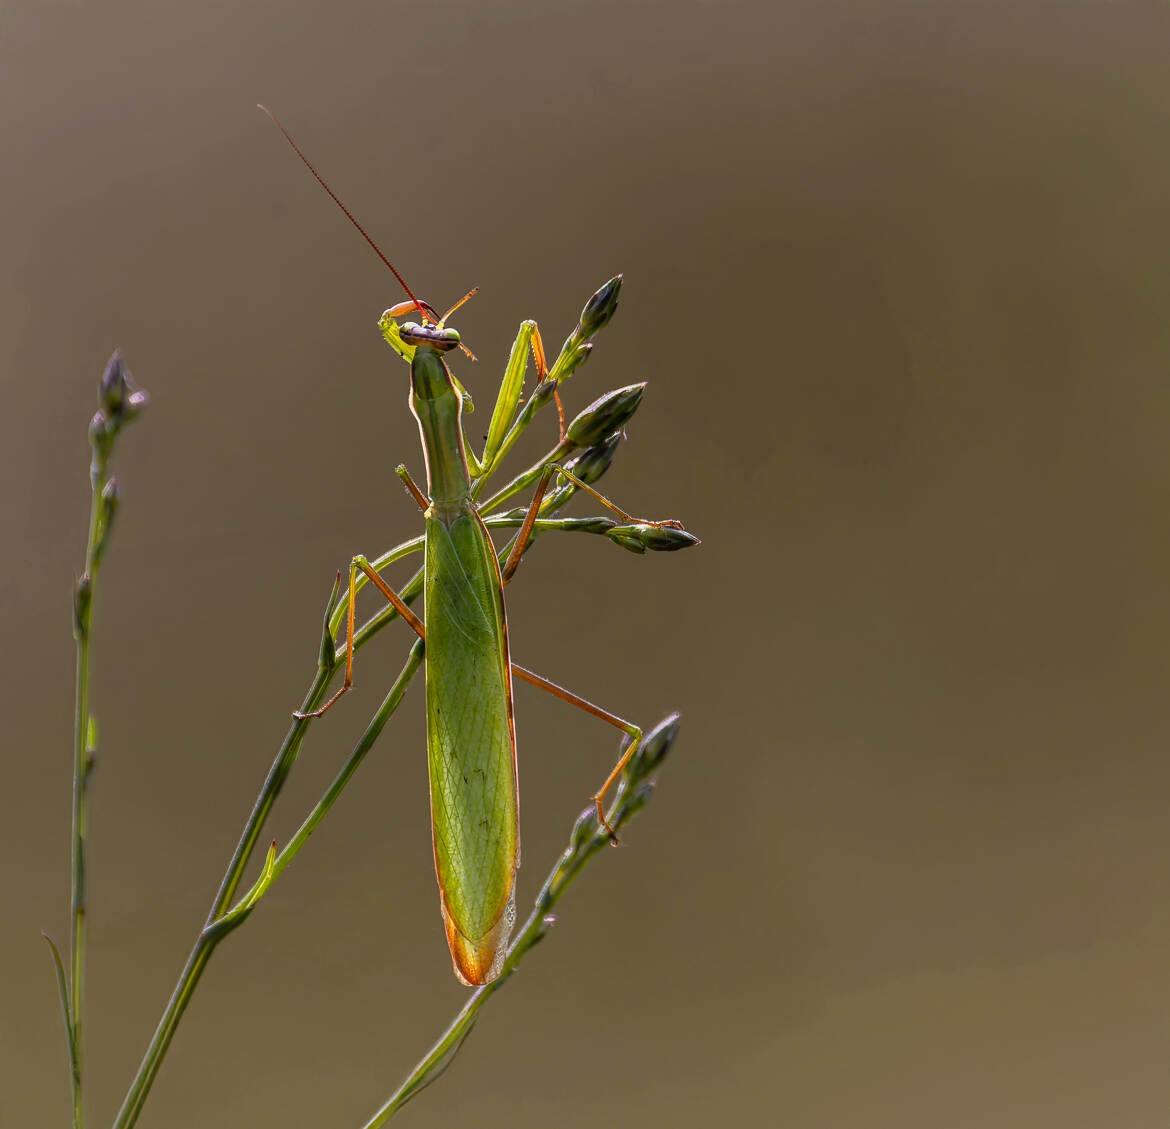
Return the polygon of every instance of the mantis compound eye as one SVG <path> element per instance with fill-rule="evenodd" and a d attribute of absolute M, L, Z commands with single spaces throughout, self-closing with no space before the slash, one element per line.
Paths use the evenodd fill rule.
<path fill-rule="evenodd" d="M 400 333 L 403 340 L 414 345 L 427 345 L 439 352 L 446 352 L 458 346 L 461 341 L 459 332 L 452 328 L 441 328 L 429 325 L 422 325 L 412 322 L 407 322 L 400 327 Z"/>

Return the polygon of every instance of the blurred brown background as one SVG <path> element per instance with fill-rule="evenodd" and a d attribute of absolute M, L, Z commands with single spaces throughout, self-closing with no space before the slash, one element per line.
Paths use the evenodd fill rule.
<path fill-rule="evenodd" d="M 482 363 L 459 369 L 487 410 L 519 320 L 536 316 L 555 350 L 591 290 L 619 269 L 628 279 L 620 312 L 566 395 L 573 411 L 607 388 L 645 379 L 651 386 L 606 489 L 640 513 L 683 517 L 705 544 L 683 555 L 635 558 L 596 538 L 546 538 L 509 591 L 516 658 L 646 723 L 681 707 L 685 728 L 652 808 L 565 900 L 555 933 L 497 998 L 447 1077 L 401 1116 L 402 1126 L 1164 1126 L 1170 1097 L 1167 706 L 1170 285 L 1167 8 L 1115 3 L 311 3 L 120 3 L 6 6 L 0 17 L 3 383 L 3 830 L 0 834 L 0 1126 L 64 1125 L 69 1114 L 63 1041 L 43 928 L 66 937 L 72 652 L 68 595 L 84 539 L 88 423 L 100 369 L 116 345 L 154 401 L 116 453 L 125 501 L 98 601 L 94 693 L 102 740 L 92 806 L 89 1060 L 91 1124 L 108 1125 L 187 952 L 262 776 L 312 673 L 320 606 L 334 570 L 419 528 L 392 467 L 422 468 L 403 377 L 374 323 L 398 289 L 253 105 L 270 103 L 415 287 L 438 304 L 483 287 L 457 321 Z M 428 838 L 421 690 L 417 686 L 338 809 L 205 976 L 139 1124 L 152 1127 L 361 1125 L 462 1001 L 442 939 Z M 615 752 L 604 726 L 519 686 L 525 906 Z M 355 696 L 312 732 L 271 827 L 283 842 L 349 748 L 408 645 L 400 629 L 362 653 Z"/>

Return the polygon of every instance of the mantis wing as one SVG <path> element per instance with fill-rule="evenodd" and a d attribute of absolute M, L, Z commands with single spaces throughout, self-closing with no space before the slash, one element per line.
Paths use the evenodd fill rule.
<path fill-rule="evenodd" d="M 511 672 L 499 567 L 488 533 L 477 513 L 470 506 L 448 522 L 432 514 L 427 517 L 425 580 L 427 732 L 434 854 L 443 916 L 456 973 L 465 984 L 483 984 L 497 976 L 514 919 L 515 872 L 519 864 L 518 807 Z"/>

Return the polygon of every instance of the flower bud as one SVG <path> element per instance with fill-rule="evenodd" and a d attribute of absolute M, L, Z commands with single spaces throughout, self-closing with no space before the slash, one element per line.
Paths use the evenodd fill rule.
<path fill-rule="evenodd" d="M 92 553 L 92 567 L 96 569 L 101 562 L 109 542 L 113 521 L 121 501 L 121 493 L 115 477 L 111 477 L 105 484 L 101 492 L 97 531 Z"/>
<path fill-rule="evenodd" d="M 624 432 L 619 429 L 600 443 L 594 445 L 579 453 L 565 463 L 565 468 L 586 483 L 591 485 L 601 478 L 613 462 L 618 447 L 624 436 Z"/>
<path fill-rule="evenodd" d="M 90 621 L 90 614 L 92 603 L 92 579 L 87 575 L 83 575 L 76 585 L 74 592 L 74 629 L 75 639 L 84 640 L 88 634 Z"/>
<path fill-rule="evenodd" d="M 646 384 L 640 383 L 623 388 L 612 390 L 596 400 L 580 413 L 569 425 L 566 433 L 568 440 L 578 447 L 589 448 L 599 444 L 625 425 L 639 407 Z"/>
<path fill-rule="evenodd" d="M 641 784 L 621 802 L 619 811 L 615 813 L 614 823 L 615 830 L 619 830 L 648 803 L 652 796 L 655 786 L 654 781 L 648 780 Z"/>
<path fill-rule="evenodd" d="M 591 337 L 607 324 L 616 311 L 623 276 L 619 274 L 610 280 L 594 293 L 583 309 L 580 320 L 581 329 L 585 337 Z"/>
<path fill-rule="evenodd" d="M 99 402 L 105 412 L 109 415 L 117 414 L 123 407 L 127 394 L 125 376 L 125 368 L 119 351 L 115 351 L 108 363 L 100 381 L 99 390 Z"/>
<path fill-rule="evenodd" d="M 99 384 L 99 406 L 112 426 L 116 427 L 137 415 L 147 400 L 147 394 L 135 388 L 118 350 L 116 350 L 107 365 Z"/>
<path fill-rule="evenodd" d="M 570 847 L 573 851 L 577 851 L 595 838 L 600 830 L 595 807 L 591 806 L 580 814 L 573 826 L 570 838 Z"/>
<path fill-rule="evenodd" d="M 563 379 L 579 369 L 588 361 L 593 349 L 593 343 L 588 342 L 578 346 L 563 365 L 560 372 L 560 378 Z"/>
<path fill-rule="evenodd" d="M 679 526 L 672 524 L 659 524 L 644 522 L 634 522 L 617 525 L 607 533 L 611 540 L 632 552 L 642 553 L 646 551 L 675 551 L 700 544 L 700 540 Z"/>
<path fill-rule="evenodd" d="M 632 772 L 640 779 L 652 773 L 665 758 L 678 734 L 681 722 L 680 715 L 676 712 L 665 718 L 648 733 L 644 736 L 642 744 L 636 756 Z"/>

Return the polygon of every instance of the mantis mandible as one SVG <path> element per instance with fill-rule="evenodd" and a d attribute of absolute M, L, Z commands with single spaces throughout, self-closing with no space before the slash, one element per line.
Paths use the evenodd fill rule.
<path fill-rule="evenodd" d="M 474 289 L 441 317 L 416 294 L 321 177 L 277 119 L 261 105 L 306 166 L 399 281 L 409 299 L 384 312 L 380 325 L 389 343 L 410 365 L 409 408 L 419 424 L 428 482 L 424 493 L 402 466 L 397 471 L 425 517 L 424 614 L 421 621 L 362 555 L 350 562 L 344 683 L 321 708 L 298 717 L 321 717 L 352 687 L 356 599 L 360 573 L 374 585 L 425 643 L 427 738 L 434 856 L 443 921 L 456 975 L 466 985 L 483 985 L 498 976 L 515 916 L 515 878 L 520 859 L 513 679 L 520 678 L 619 728 L 627 741 L 617 763 L 593 798 L 600 825 L 617 841 L 605 813 L 604 798 L 641 744 L 641 728 L 511 661 L 503 588 L 510 582 L 533 535 L 553 477 L 594 496 L 622 519 L 619 525 L 607 521 L 607 536 L 633 550 L 682 548 L 699 542 L 675 520 L 648 521 L 632 518 L 559 461 L 545 462 L 509 554 L 502 567 L 477 501 L 482 485 L 514 438 L 520 411 L 520 386 L 529 348 L 537 368 L 537 394 L 556 401 L 562 450 L 574 449 L 573 429 L 586 413 L 566 429 L 558 382 L 588 357 L 589 343 L 577 344 L 560 377 L 550 377 L 540 333 L 533 321 L 523 325 L 494 410 L 482 458 L 469 451 L 462 425 L 465 393 L 444 359 L 456 347 L 472 356 L 447 319 L 475 293 Z M 601 325 L 613 312 L 620 275 L 594 296 L 608 304 Z M 397 319 L 413 311 L 422 319 L 398 325 Z"/>

